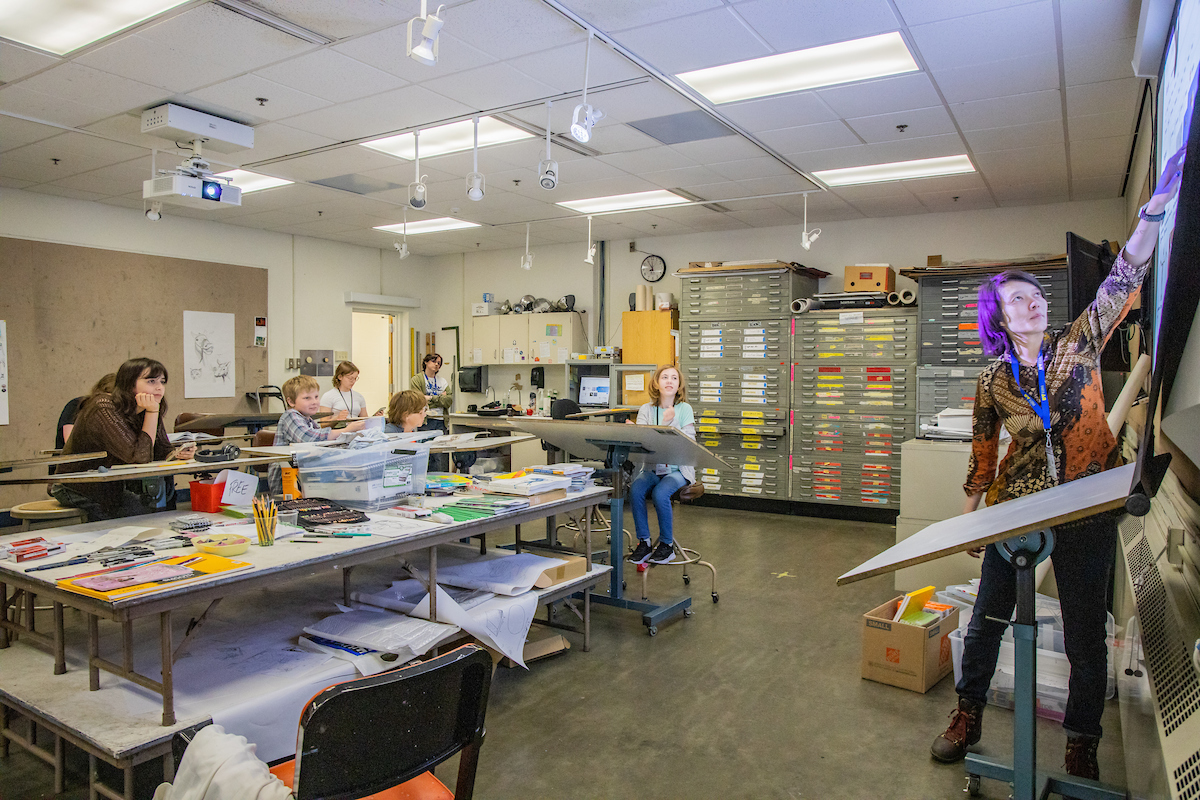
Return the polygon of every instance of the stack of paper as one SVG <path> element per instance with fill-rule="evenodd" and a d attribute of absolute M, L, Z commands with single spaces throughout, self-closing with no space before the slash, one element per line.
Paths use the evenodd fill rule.
<path fill-rule="evenodd" d="M 484 491 L 498 493 L 528 496 L 563 489 L 568 489 L 572 483 L 572 478 L 535 474 L 528 474 L 522 477 L 494 479 L 486 482 L 480 481 L 480 486 Z"/>
<path fill-rule="evenodd" d="M 578 492 L 584 490 L 591 482 L 591 477 L 594 472 L 594 468 L 578 464 L 554 464 L 556 465 L 535 466 L 529 468 L 528 472 L 544 475 L 549 475 L 568 478 L 572 481 L 568 488 L 568 492 Z"/>

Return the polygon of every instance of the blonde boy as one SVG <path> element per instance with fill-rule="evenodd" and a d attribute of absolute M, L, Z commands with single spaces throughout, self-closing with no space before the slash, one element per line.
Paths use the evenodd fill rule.
<path fill-rule="evenodd" d="M 278 446 L 295 443 L 321 441 L 335 437 L 344 431 L 356 431 L 362 429 L 365 423 L 361 420 L 349 424 L 343 429 L 322 429 L 312 417 L 320 410 L 320 386 L 316 379 L 307 375 L 298 375 L 287 380 L 282 387 L 284 398 L 289 408 L 280 418 L 273 443 Z M 269 486 L 272 494 L 282 494 L 282 466 L 276 463 L 270 465 L 268 476 Z"/>

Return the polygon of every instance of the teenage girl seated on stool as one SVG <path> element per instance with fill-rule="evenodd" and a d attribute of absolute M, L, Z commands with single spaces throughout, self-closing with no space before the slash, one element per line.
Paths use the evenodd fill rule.
<path fill-rule="evenodd" d="M 630 486 L 629 495 L 638 543 L 627 559 L 637 565 L 645 563 L 665 564 L 674 561 L 673 523 L 671 497 L 676 491 L 696 480 L 694 466 L 644 465 Z M 652 401 L 639 408 L 636 424 L 670 426 L 678 429 L 694 440 L 696 435 L 693 410 L 686 400 L 686 388 L 682 374 L 675 366 L 663 365 L 657 368 L 650 382 L 648 392 Z M 651 549 L 648 522 L 647 495 L 652 495 L 659 526 L 659 539 L 655 548 Z"/>

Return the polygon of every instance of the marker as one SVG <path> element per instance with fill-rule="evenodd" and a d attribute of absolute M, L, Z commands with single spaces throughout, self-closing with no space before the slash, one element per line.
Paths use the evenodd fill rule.
<path fill-rule="evenodd" d="M 288 539 L 289 542 L 294 543 L 306 543 L 319 544 L 322 543 L 311 539 Z"/>

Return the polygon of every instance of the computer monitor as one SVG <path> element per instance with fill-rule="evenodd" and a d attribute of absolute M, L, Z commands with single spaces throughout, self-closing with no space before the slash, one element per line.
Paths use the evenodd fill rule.
<path fill-rule="evenodd" d="M 609 407 L 610 381 L 608 377 L 597 377 L 585 376 L 580 378 L 579 397 L 579 406 L 584 407 Z"/>

